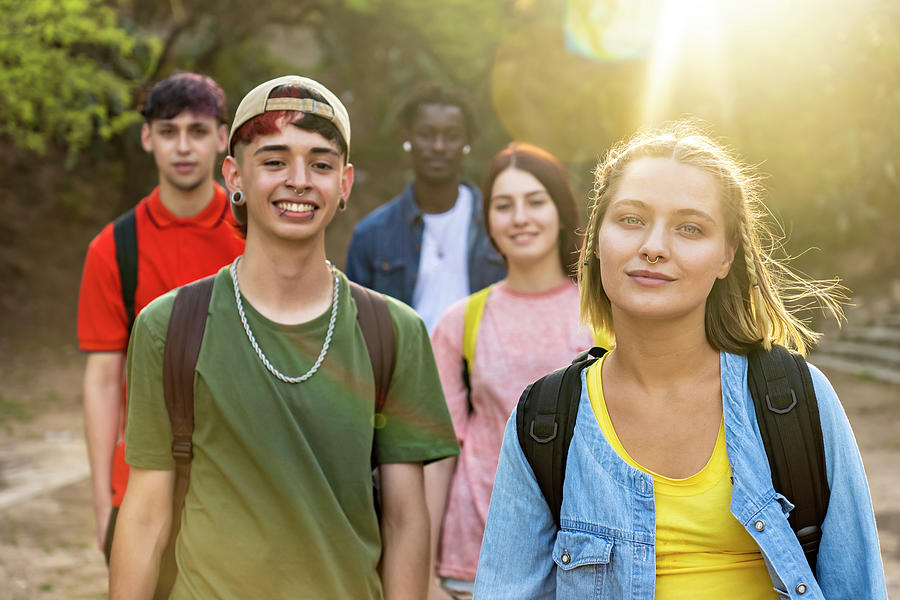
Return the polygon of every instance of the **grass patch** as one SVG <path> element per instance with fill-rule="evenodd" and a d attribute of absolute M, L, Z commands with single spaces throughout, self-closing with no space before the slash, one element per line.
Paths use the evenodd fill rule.
<path fill-rule="evenodd" d="M 0 423 L 6 423 L 13 420 L 24 421 L 30 421 L 35 417 L 32 407 L 25 403 L 8 397 L 0 393 Z"/>
<path fill-rule="evenodd" d="M 877 381 L 877 378 L 873 372 L 867 369 L 861 369 L 856 371 L 854 375 L 858 380 L 866 382 L 873 382 Z"/>
<path fill-rule="evenodd" d="M 60 403 L 61 397 L 60 392 L 56 389 L 50 389 L 45 392 L 43 400 L 45 404 L 52 406 Z"/>

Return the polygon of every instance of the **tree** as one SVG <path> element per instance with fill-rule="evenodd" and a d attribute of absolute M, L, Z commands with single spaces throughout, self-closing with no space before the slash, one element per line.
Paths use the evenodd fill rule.
<path fill-rule="evenodd" d="M 15 146 L 44 154 L 51 143 L 67 148 L 67 163 L 72 165 L 80 152 L 97 139 L 107 140 L 141 118 L 131 107 L 133 91 L 142 74 L 142 65 L 152 61 L 160 45 L 151 37 L 141 37 L 118 26 L 116 10 L 97 0 L 0 0 L 0 65 L 0 134 L 8 137 Z"/>

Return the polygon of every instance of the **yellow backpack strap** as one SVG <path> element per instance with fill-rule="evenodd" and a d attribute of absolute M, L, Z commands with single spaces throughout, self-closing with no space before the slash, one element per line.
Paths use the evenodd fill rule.
<path fill-rule="evenodd" d="M 473 360 L 479 328 L 488 297 L 494 285 L 491 285 L 470 295 L 466 304 L 464 315 L 463 356 L 468 374 L 471 374 L 471 367 Z"/>

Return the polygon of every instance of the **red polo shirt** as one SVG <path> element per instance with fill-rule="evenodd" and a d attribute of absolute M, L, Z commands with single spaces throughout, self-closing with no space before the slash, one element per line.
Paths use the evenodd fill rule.
<path fill-rule="evenodd" d="M 138 204 L 135 211 L 138 246 L 138 274 L 135 295 L 135 311 L 136 315 L 156 297 L 174 288 L 214 273 L 243 252 L 244 242 L 236 234 L 226 192 L 217 184 L 212 201 L 198 214 L 189 218 L 177 218 L 161 203 L 158 187 Z M 78 315 L 78 336 L 80 349 L 84 351 L 126 351 L 128 343 L 128 322 L 122 297 L 121 284 L 116 258 L 113 224 L 109 223 L 89 244 L 80 289 Z M 127 481 L 127 465 L 124 461 L 124 449 L 120 443 L 116 450 L 113 467 L 113 505 L 120 505 Z"/>

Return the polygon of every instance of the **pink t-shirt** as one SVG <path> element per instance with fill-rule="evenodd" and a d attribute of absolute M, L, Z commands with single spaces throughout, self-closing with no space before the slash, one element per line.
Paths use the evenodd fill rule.
<path fill-rule="evenodd" d="M 432 336 L 432 343 L 447 403 L 461 446 L 461 452 L 451 484 L 439 547 L 438 574 L 445 577 L 474 580 L 505 425 L 523 390 L 536 379 L 570 362 L 579 353 L 591 347 L 594 343 L 589 329 L 579 325 L 579 296 L 577 286 L 569 279 L 552 288 L 538 293 L 528 293 L 512 290 L 503 281 L 495 285 L 487 301 L 479 330 L 471 373 L 473 413 L 468 414 L 467 391 L 462 376 L 463 365 L 462 348 L 466 298 L 452 305 L 440 320 Z"/>

